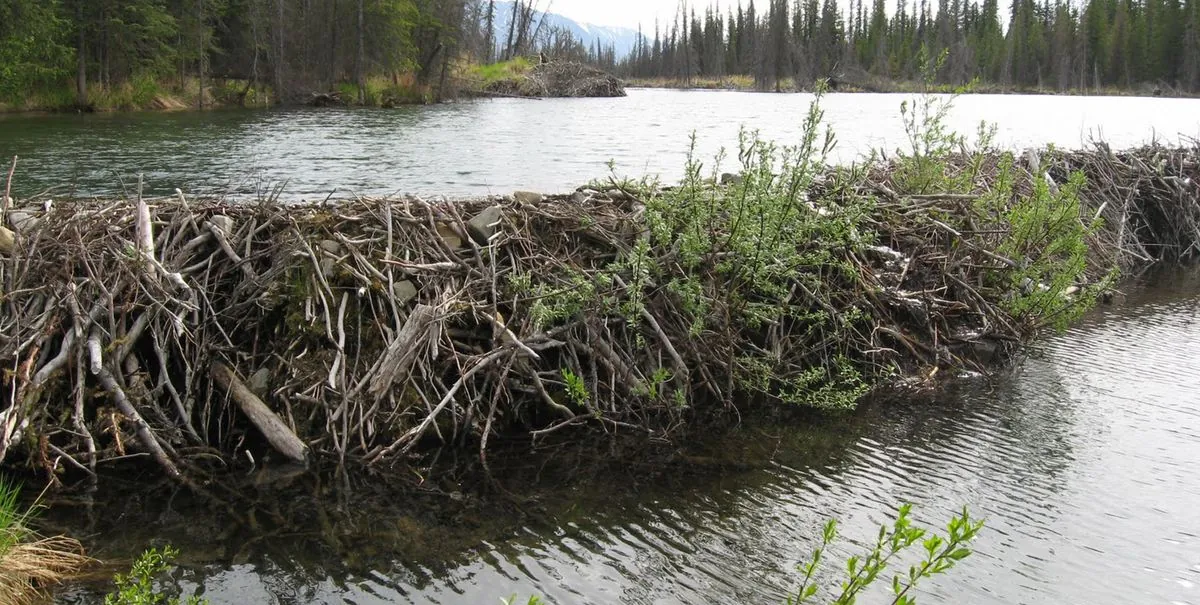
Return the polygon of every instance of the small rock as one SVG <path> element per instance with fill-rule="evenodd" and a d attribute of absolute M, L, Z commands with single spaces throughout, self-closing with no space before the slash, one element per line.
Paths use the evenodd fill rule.
<path fill-rule="evenodd" d="M 10 230 L 4 227 L 0 227 L 0 253 L 10 255 L 14 253 L 15 249 L 15 234 Z"/>
<path fill-rule="evenodd" d="M 482 246 L 488 244 L 497 231 L 503 217 L 503 213 L 501 208 L 497 206 L 493 206 L 484 210 L 479 214 L 467 222 L 467 227 L 473 239 Z"/>
<path fill-rule="evenodd" d="M 740 184 L 744 181 L 744 177 L 742 175 L 730 173 L 723 173 L 720 178 L 721 184 L 727 186 Z"/>
<path fill-rule="evenodd" d="M 978 362 L 982 364 L 989 364 L 996 360 L 998 350 L 998 346 L 996 341 L 989 339 L 982 339 L 971 342 L 969 346 L 970 355 Z"/>
<path fill-rule="evenodd" d="M 28 212 L 17 210 L 12 210 L 8 215 L 9 222 L 16 231 L 22 233 L 27 233 L 31 231 L 37 226 L 39 219 Z"/>
<path fill-rule="evenodd" d="M 513 195 L 513 199 L 517 202 L 524 205 L 533 205 L 542 203 L 545 198 L 542 194 L 534 192 L 524 191 L 516 191 Z"/>
<path fill-rule="evenodd" d="M 320 268 L 322 275 L 328 279 L 333 277 L 335 273 L 335 264 L 334 259 L 326 257 L 320 260 Z"/>
<path fill-rule="evenodd" d="M 393 284 L 392 289 L 392 294 L 393 298 L 398 305 L 403 305 L 416 298 L 418 291 L 414 283 L 408 280 L 402 280 Z"/>
<path fill-rule="evenodd" d="M 234 223 L 232 218 L 224 215 L 216 215 L 209 218 L 208 222 L 210 223 L 224 233 L 228 234 L 232 232 Z"/>
<path fill-rule="evenodd" d="M 1076 286 L 1071 286 L 1064 290 L 1063 294 L 1068 297 L 1073 296 L 1080 292 L 1080 288 Z"/>
<path fill-rule="evenodd" d="M 437 232 L 451 249 L 457 249 L 463 246 L 463 241 L 456 231 L 447 225 L 441 224 L 437 224 Z"/>
<path fill-rule="evenodd" d="M 250 378 L 247 387 L 256 395 L 261 398 L 265 398 L 269 392 L 271 373 L 269 369 L 265 367 L 255 372 Z"/>
<path fill-rule="evenodd" d="M 337 256 L 341 254 L 342 248 L 338 242 L 330 240 L 322 240 L 317 244 L 322 250 L 332 255 Z"/>

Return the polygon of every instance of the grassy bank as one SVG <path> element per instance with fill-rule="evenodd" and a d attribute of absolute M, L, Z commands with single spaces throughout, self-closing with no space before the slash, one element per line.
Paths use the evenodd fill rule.
<path fill-rule="evenodd" d="M 236 80 L 220 80 L 206 83 L 202 95 L 199 81 L 193 77 L 180 83 L 178 79 L 162 80 L 150 78 L 137 78 L 132 81 L 113 86 L 92 85 L 89 89 L 86 102 L 81 105 L 78 101 L 74 89 L 69 87 L 30 91 L 19 99 L 0 100 L 0 113 L 57 112 L 183 111 L 248 107 L 267 107 L 277 104 L 273 91 L 267 86 L 251 86 L 249 82 Z M 352 83 L 341 83 L 329 90 L 313 91 L 312 96 L 293 99 L 288 103 L 299 105 L 312 102 L 321 94 L 332 104 L 351 106 L 384 107 L 415 104 L 427 104 L 435 101 L 433 87 L 417 84 L 412 74 L 390 77 L 373 77 L 368 80 L 361 94 L 357 85 Z"/>
<path fill-rule="evenodd" d="M 105 461 L 145 452 L 170 476 L 186 478 L 222 455 L 224 464 L 239 464 L 247 447 L 255 460 L 329 458 L 366 465 L 401 462 L 412 452 L 447 443 L 487 451 L 489 439 L 591 426 L 665 436 L 697 417 L 719 417 L 757 405 L 800 405 L 832 410 L 850 409 L 867 393 L 901 384 L 928 385 L 964 370 L 989 371 L 1044 330 L 1064 327 L 1104 294 L 1119 270 L 1194 256 L 1200 243 L 1200 149 L 1192 147 L 1015 154 L 992 148 L 987 133 L 974 143 L 944 130 L 945 103 L 927 96 L 904 109 L 911 147 L 898 157 L 833 168 L 825 162 L 834 140 L 814 103 L 797 146 L 782 147 L 744 134 L 735 165 L 692 156 L 678 185 L 607 180 L 555 198 L 529 193 L 480 200 L 358 199 L 330 206 L 172 199 L 23 202 L 8 215 L 0 278 L 10 285 L 0 317 L 0 362 L 26 370 L 8 376 L 0 405 L 29 426 L 25 438 L 0 440 L 0 460 L 44 468 L 38 439 L 61 450 L 60 467 L 90 474 Z"/>
<path fill-rule="evenodd" d="M 44 589 L 57 584 L 80 570 L 89 560 L 82 555 L 82 548 L 76 540 L 65 538 L 41 538 L 30 527 L 32 511 L 21 508 L 18 498 L 19 493 L 16 487 L 0 475 L 0 602 L 9 605 L 23 605 L 31 603 Z"/>
<path fill-rule="evenodd" d="M 265 107 L 273 102 L 270 91 L 249 86 L 247 81 L 223 80 L 205 83 L 202 95 L 199 80 L 192 77 L 181 82 L 177 79 L 166 80 L 142 77 L 118 85 L 106 86 L 94 83 L 89 87 L 86 102 L 80 103 L 73 87 L 66 85 L 56 88 L 29 91 L 23 98 L 0 100 L 0 112 L 14 113 L 25 112 L 63 112 L 170 111 L 242 107 Z"/>

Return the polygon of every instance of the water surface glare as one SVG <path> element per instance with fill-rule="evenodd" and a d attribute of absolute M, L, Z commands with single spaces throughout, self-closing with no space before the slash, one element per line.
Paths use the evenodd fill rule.
<path fill-rule="evenodd" d="M 249 197 L 273 184 L 286 183 L 285 198 L 322 198 L 332 192 L 370 194 L 409 193 L 452 196 L 507 193 L 519 188 L 560 193 L 609 174 L 609 159 L 621 175 L 657 174 L 670 181 L 681 177 L 690 135 L 696 133 L 698 157 L 707 160 L 723 147 L 736 150 L 739 127 L 752 128 L 781 143 L 796 144 L 811 96 L 709 91 L 632 90 L 626 99 L 493 100 L 386 110 L 308 109 L 90 115 L 0 116 L 0 157 L 23 157 L 15 187 L 21 195 L 72 184 L 83 194 L 113 193 L 132 188 L 137 173 L 144 173 L 150 191 L 230 192 Z M 1117 149 L 1140 144 L 1156 136 L 1167 141 L 1200 135 L 1200 100 L 1152 98 L 968 95 L 957 98 L 949 122 L 959 132 L 974 136 L 981 120 L 997 124 L 999 145 L 1016 148 L 1051 144 L 1075 149 L 1100 136 Z M 837 134 L 836 161 L 849 162 L 876 148 L 892 152 L 907 141 L 899 109 L 906 94 L 830 94 L 824 101 L 826 121 Z"/>
<path fill-rule="evenodd" d="M 796 580 L 793 566 L 812 551 L 823 519 L 837 517 L 851 545 L 864 543 L 902 500 L 916 502 L 920 522 L 940 522 L 965 503 L 988 521 L 975 555 L 950 574 L 925 586 L 923 603 L 1006 605 L 1200 604 L 1200 273 L 1170 273 L 1120 306 L 1103 309 L 1061 336 L 1052 337 L 1021 368 L 991 384 L 963 383 L 936 397 L 873 404 L 848 417 L 772 423 L 749 422 L 737 431 L 695 444 L 682 462 L 641 464 L 633 457 L 606 464 L 604 452 L 589 456 L 568 448 L 496 462 L 497 474 L 510 489 L 533 499 L 523 514 L 502 514 L 443 483 L 446 496 L 421 505 L 397 498 L 382 506 L 337 500 L 317 514 L 330 490 L 311 478 L 300 481 L 311 499 L 265 494 L 259 530 L 222 532 L 220 523 L 186 503 L 128 497 L 86 515 L 51 508 L 51 517 L 97 545 L 97 556 L 126 557 L 152 538 L 171 540 L 191 555 L 189 565 L 176 579 L 185 589 L 200 586 L 214 604 L 269 603 L 491 603 L 511 593 L 544 595 L 557 604 L 780 603 Z M 268 510 L 308 520 L 285 530 L 270 530 Z M 60 603 L 96 602 L 86 586 L 60 593 Z"/>

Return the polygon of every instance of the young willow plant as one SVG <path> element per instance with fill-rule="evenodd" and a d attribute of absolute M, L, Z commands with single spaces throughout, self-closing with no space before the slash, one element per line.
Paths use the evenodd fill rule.
<path fill-rule="evenodd" d="M 891 581 L 891 605 L 915 605 L 914 589 L 922 581 L 950 570 L 958 563 L 972 554 L 969 545 L 983 528 L 983 522 L 972 519 L 966 507 L 948 522 L 946 535 L 931 534 L 924 529 L 913 526 L 910 517 L 912 504 L 900 506 L 897 517 L 890 527 L 886 524 L 880 527 L 876 542 L 866 554 L 849 557 L 845 563 L 846 576 L 839 586 L 824 591 L 833 597 L 827 602 L 831 605 L 853 605 L 862 593 L 886 574 L 889 566 L 898 556 L 911 549 L 918 548 L 924 553 L 921 561 L 909 567 L 907 573 L 893 575 Z M 811 559 L 797 568 L 804 575 L 800 587 L 786 601 L 787 605 L 798 605 L 812 603 L 822 591 L 817 581 L 827 550 L 837 539 L 837 522 L 831 519 L 823 528 L 821 545 L 816 548 Z"/>
<path fill-rule="evenodd" d="M 909 566 L 907 572 L 892 575 L 890 585 L 890 605 L 916 605 L 915 589 L 922 581 L 947 572 L 972 554 L 969 545 L 983 529 L 983 521 L 973 519 L 965 507 L 947 523 L 945 536 L 913 526 L 911 519 L 912 504 L 904 504 L 899 508 L 897 516 L 891 525 L 881 525 L 875 544 L 863 555 L 850 556 L 844 563 L 845 579 L 824 588 L 820 583 L 827 552 L 838 536 L 838 522 L 830 519 L 823 527 L 821 544 L 816 548 L 810 560 L 797 566 L 803 576 L 799 588 L 786 598 L 785 605 L 814 605 L 818 599 L 830 598 L 821 602 L 831 605 L 854 605 L 866 590 L 886 575 L 890 564 L 906 552 L 914 549 L 923 553 L 920 561 Z M 501 599 L 501 605 L 518 605 L 517 596 Z M 530 598 L 527 605 L 549 605 L 536 596 Z"/>
<path fill-rule="evenodd" d="M 171 568 L 171 562 L 178 556 L 179 551 L 168 545 L 159 550 L 152 548 L 143 552 L 133 564 L 129 574 L 117 574 L 113 579 L 117 590 L 105 596 L 105 605 L 207 605 L 208 601 L 195 596 L 190 596 L 185 600 L 165 595 L 154 588 L 154 578 Z"/>
<path fill-rule="evenodd" d="M 863 245 L 873 232 L 862 223 L 871 210 L 869 198 L 855 195 L 814 198 L 812 192 L 838 183 L 819 181 L 837 140 L 823 120 L 823 88 L 817 92 L 804 119 L 799 143 L 781 146 L 763 139 L 757 132 L 741 130 L 736 158 L 740 173 L 732 178 L 721 178 L 725 153 L 718 154 L 709 173 L 696 154 L 694 135 L 680 187 L 656 193 L 645 203 L 650 242 L 642 241 L 619 263 L 622 273 L 632 275 L 632 284 L 664 283 L 690 317 L 689 332 L 694 336 L 731 325 L 757 330 L 780 325 L 803 341 L 827 343 L 813 357 L 813 372 L 777 371 L 778 354 L 757 347 L 735 361 L 733 370 L 738 388 L 778 395 L 795 404 L 848 408 L 869 388 L 857 367 L 846 360 L 849 352 L 839 344 L 853 340 L 841 337 L 849 327 L 828 310 L 831 284 L 850 269 L 841 265 L 842 251 Z M 646 249 L 672 251 L 672 263 L 645 262 Z"/>

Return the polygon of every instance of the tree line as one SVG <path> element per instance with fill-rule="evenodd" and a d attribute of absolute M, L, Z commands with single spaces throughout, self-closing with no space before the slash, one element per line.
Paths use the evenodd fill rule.
<path fill-rule="evenodd" d="M 1131 89 L 1145 86 L 1177 92 L 1200 93 L 1200 0 L 1011 0 L 1004 22 L 998 0 L 900 0 L 894 13 L 886 11 L 884 0 L 855 0 L 843 11 L 836 0 L 760 0 L 758 8 L 753 0 L 723 12 L 710 7 L 700 13 L 683 2 L 673 22 L 663 27 L 656 23 L 653 38 L 646 37 L 619 67 L 624 75 L 643 78 L 664 77 L 685 81 L 739 75 L 753 76 L 758 88 L 779 88 L 789 78 L 801 84 L 820 78 L 854 81 L 911 81 L 923 78 L 922 66 L 929 58 L 947 54 L 933 78 L 940 84 L 960 86 L 976 81 L 1014 88 L 1068 90 Z"/>
<path fill-rule="evenodd" d="M 68 81 L 79 105 L 87 105 L 89 91 L 148 81 L 189 83 L 200 88 L 199 103 L 204 103 L 203 89 L 215 79 L 244 81 L 247 90 L 258 85 L 274 89 L 278 101 L 348 82 L 358 84 L 360 92 L 368 77 L 415 78 L 417 84 L 443 89 L 451 61 L 465 53 L 478 54 L 484 47 L 481 12 L 485 3 L 478 0 L 0 0 L 0 99 L 19 99 L 31 91 L 63 87 Z"/>

